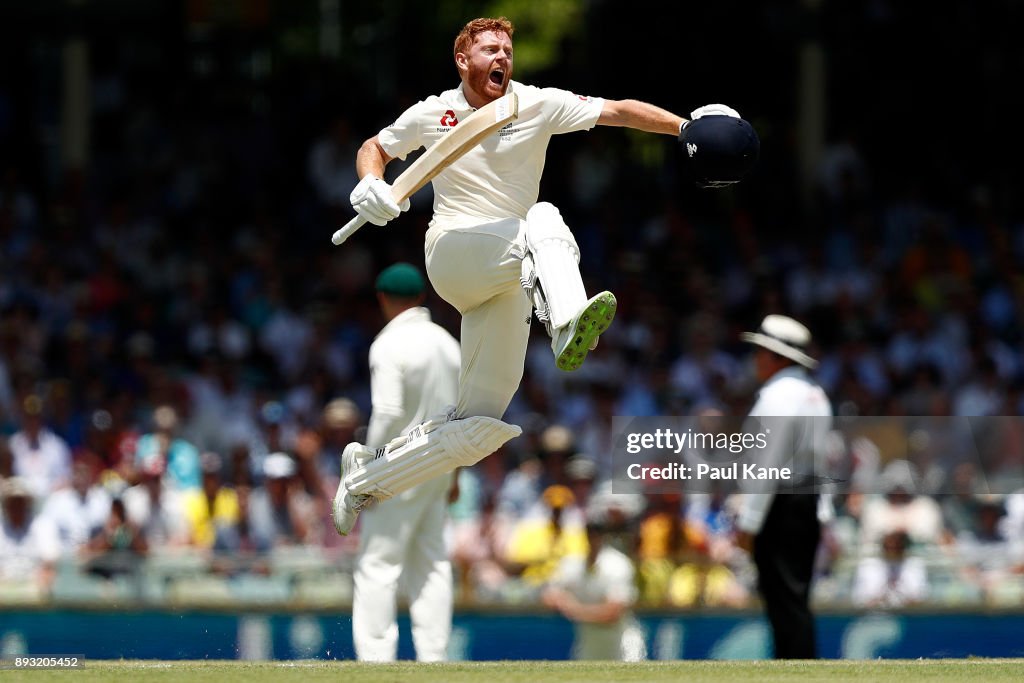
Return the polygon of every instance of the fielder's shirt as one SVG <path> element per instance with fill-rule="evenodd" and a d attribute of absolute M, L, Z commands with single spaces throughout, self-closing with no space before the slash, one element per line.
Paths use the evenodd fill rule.
<path fill-rule="evenodd" d="M 552 135 L 590 129 L 596 124 L 604 105 L 604 99 L 577 95 L 557 88 L 540 88 L 512 81 L 507 89 L 519 98 L 519 117 L 484 140 L 434 178 L 434 219 L 430 225 L 457 229 L 515 217 L 525 219 L 527 211 L 537 202 L 547 147 Z M 378 142 L 389 156 L 401 159 L 421 147 L 429 148 L 445 133 L 475 111 L 467 102 L 461 86 L 418 102 L 400 115 L 396 122 L 378 133 Z"/>
<path fill-rule="evenodd" d="M 593 565 L 588 567 L 584 558 L 574 557 L 563 558 L 552 584 L 570 592 L 583 604 L 600 604 L 610 601 L 618 602 L 631 608 L 638 598 L 638 591 L 635 584 L 635 571 L 632 561 L 623 553 L 609 545 L 604 545 L 597 553 Z M 641 630 L 631 610 L 627 610 L 617 621 L 608 624 L 576 623 L 576 639 L 573 646 L 573 658 L 583 660 L 613 660 L 638 661 L 647 658 Z"/>
<path fill-rule="evenodd" d="M 371 345 L 369 355 L 371 378 L 372 411 L 367 434 L 367 446 L 379 447 L 433 416 L 444 412 L 447 406 L 456 404 L 461 360 L 459 344 L 446 330 L 431 321 L 429 310 L 421 306 L 402 311 L 384 327 Z"/>

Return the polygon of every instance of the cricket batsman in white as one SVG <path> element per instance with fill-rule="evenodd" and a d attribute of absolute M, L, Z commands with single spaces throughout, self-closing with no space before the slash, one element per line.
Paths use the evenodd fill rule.
<path fill-rule="evenodd" d="M 519 117 L 444 169 L 433 180 L 434 214 L 425 238 L 426 271 L 435 291 L 461 313 L 461 372 L 457 404 L 451 412 L 430 419 L 379 450 L 352 443 L 342 454 L 342 481 L 334 501 L 333 520 L 339 533 L 348 534 L 359 512 L 375 499 L 386 499 L 420 483 L 461 466 L 471 466 L 522 432 L 501 419 L 522 379 L 532 311 L 548 330 L 557 367 L 567 371 L 577 370 L 615 316 L 616 300 L 610 291 L 588 297 L 580 275 L 578 244 L 555 205 L 537 201 L 546 150 L 552 135 L 590 129 L 596 125 L 618 126 L 679 137 L 692 163 L 705 157 L 703 150 L 721 148 L 722 124 L 727 124 L 725 138 L 729 143 L 754 134 L 733 108 L 711 104 L 693 111 L 689 120 L 646 102 L 590 97 L 555 88 L 540 88 L 513 81 L 513 26 L 506 18 L 470 20 L 455 39 L 454 58 L 461 85 L 415 104 L 358 149 L 356 164 L 360 181 L 349 197 L 355 211 L 379 227 L 409 208 L 407 200 L 399 207 L 384 176 L 386 164 L 422 147 L 429 147 L 458 121 L 512 90 L 519 99 Z M 729 157 L 708 166 L 704 184 L 714 186 L 738 180 Z M 714 134 L 705 141 L 702 128 Z"/>

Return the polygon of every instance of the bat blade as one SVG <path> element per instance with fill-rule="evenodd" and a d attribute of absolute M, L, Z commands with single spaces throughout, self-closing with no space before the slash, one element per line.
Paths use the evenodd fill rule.
<path fill-rule="evenodd" d="M 514 93 L 508 93 L 476 111 L 447 132 L 432 146 L 421 154 L 392 184 L 392 191 L 395 201 L 400 204 L 433 179 L 438 174 L 490 135 L 518 117 L 518 96 Z M 366 222 L 358 215 L 332 235 L 332 244 L 340 245 Z"/>

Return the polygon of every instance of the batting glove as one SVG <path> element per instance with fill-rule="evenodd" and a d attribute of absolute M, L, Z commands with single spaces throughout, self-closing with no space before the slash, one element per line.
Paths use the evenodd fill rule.
<path fill-rule="evenodd" d="M 706 115 L 722 115 L 737 118 L 741 118 L 739 113 L 734 109 L 726 105 L 720 104 L 709 104 L 698 108 L 692 111 L 690 117 L 692 121 Z"/>
<path fill-rule="evenodd" d="M 402 212 L 409 210 L 410 204 L 408 198 L 400 205 L 394 200 L 391 185 L 379 178 L 368 174 L 361 179 L 350 195 L 350 201 L 354 210 L 368 222 L 378 226 L 383 226 Z"/>

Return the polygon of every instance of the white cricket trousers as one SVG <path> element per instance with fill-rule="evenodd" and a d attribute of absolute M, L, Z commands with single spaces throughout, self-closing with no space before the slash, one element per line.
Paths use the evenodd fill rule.
<path fill-rule="evenodd" d="M 522 258 L 525 253 L 525 220 L 508 219 L 467 229 L 427 230 L 425 244 L 425 260 L 428 277 L 436 292 L 462 314 L 461 337 L 462 360 L 456 417 L 481 416 L 501 419 L 519 386 L 523 376 L 533 306 L 520 283 Z"/>
<path fill-rule="evenodd" d="M 353 637 L 357 658 L 362 661 L 393 661 L 397 658 L 398 628 L 396 618 L 399 588 L 408 599 L 413 641 L 418 662 L 445 661 L 451 629 L 453 593 L 452 573 L 444 538 L 447 509 L 447 491 L 452 477 L 441 476 L 364 511 L 361 516 L 360 546 L 354 576 L 353 615 Z"/>

